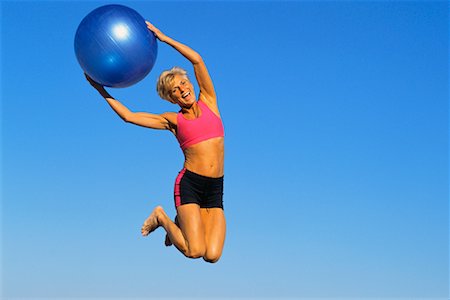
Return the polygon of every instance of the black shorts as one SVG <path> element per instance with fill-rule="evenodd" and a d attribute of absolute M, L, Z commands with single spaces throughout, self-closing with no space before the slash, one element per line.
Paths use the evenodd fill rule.
<path fill-rule="evenodd" d="M 202 208 L 223 208 L 223 177 L 217 178 L 206 177 L 192 172 L 185 168 L 180 171 L 175 181 L 174 194 L 175 207 L 185 204 L 192 203 L 198 204 Z"/>

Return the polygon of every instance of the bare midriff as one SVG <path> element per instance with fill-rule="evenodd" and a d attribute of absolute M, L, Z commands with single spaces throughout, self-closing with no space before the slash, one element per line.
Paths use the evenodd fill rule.
<path fill-rule="evenodd" d="M 210 139 L 206 140 L 191 146 L 184 150 L 185 160 L 184 167 L 189 170 L 200 175 L 214 178 L 218 178 L 224 175 L 224 137 L 217 137 Z"/>

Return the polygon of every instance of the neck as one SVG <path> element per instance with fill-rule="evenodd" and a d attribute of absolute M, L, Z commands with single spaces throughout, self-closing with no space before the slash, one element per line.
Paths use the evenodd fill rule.
<path fill-rule="evenodd" d="M 197 101 L 196 101 L 189 107 L 181 107 L 181 110 L 182 114 L 196 116 L 194 117 L 198 117 L 200 113 L 200 110 Z"/>

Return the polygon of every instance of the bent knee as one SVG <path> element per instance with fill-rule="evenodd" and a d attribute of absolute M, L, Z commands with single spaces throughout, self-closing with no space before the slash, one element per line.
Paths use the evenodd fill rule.
<path fill-rule="evenodd" d="M 205 256 L 203 257 L 204 261 L 205 261 L 209 263 L 215 263 L 219 261 L 220 257 L 221 256 L 217 257 L 207 257 Z"/>
<path fill-rule="evenodd" d="M 205 256 L 205 248 L 203 247 L 192 247 L 186 251 L 185 255 L 190 258 L 200 258 Z"/>
<path fill-rule="evenodd" d="M 221 256 L 221 251 L 206 251 L 205 256 L 204 254 L 203 259 L 207 262 L 211 263 L 215 263 L 218 262 Z"/>

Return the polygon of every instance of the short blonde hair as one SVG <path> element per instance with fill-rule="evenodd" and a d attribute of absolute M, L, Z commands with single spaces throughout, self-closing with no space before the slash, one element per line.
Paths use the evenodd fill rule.
<path fill-rule="evenodd" d="M 159 96 L 163 99 L 173 103 L 173 101 L 171 97 L 171 93 L 172 83 L 176 75 L 180 75 L 187 79 L 188 79 L 187 72 L 183 69 L 179 67 L 176 66 L 169 70 L 163 71 L 159 77 L 156 88 L 157 91 Z"/>

